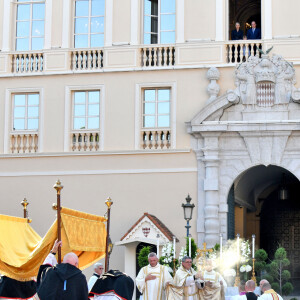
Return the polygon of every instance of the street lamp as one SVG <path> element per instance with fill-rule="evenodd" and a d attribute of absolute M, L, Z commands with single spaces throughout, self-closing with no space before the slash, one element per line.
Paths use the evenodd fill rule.
<path fill-rule="evenodd" d="M 183 203 L 182 205 L 184 212 L 184 219 L 186 220 L 187 224 L 185 227 L 187 228 L 187 239 L 189 236 L 189 229 L 192 227 L 189 224 L 189 222 L 192 218 L 193 209 L 195 206 L 195 205 L 190 203 L 192 199 L 189 194 L 188 195 L 185 199 L 186 199 L 186 203 Z"/>

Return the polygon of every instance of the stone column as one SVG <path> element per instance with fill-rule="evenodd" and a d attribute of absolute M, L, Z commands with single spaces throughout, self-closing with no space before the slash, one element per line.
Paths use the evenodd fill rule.
<path fill-rule="evenodd" d="M 202 248 L 202 246 L 205 241 L 205 228 L 204 224 L 205 216 L 204 212 L 205 204 L 205 193 L 204 189 L 205 171 L 205 165 L 203 161 L 203 151 L 201 150 L 195 150 L 196 155 L 197 159 L 197 190 L 198 194 L 197 211 L 197 235 L 198 247 Z"/>
<path fill-rule="evenodd" d="M 203 159 L 205 167 L 205 176 L 204 185 L 205 199 L 204 216 L 205 238 L 205 242 L 207 243 L 207 247 L 211 248 L 217 243 L 219 242 L 220 225 L 219 216 L 219 173 L 218 140 L 220 133 L 201 133 L 204 138 L 204 146 L 203 151 L 204 155 Z"/>

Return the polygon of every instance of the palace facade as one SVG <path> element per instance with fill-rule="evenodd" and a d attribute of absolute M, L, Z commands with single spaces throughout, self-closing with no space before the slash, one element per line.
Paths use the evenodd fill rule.
<path fill-rule="evenodd" d="M 256 233 L 257 247 L 263 247 L 271 253 L 278 242 L 287 249 L 292 261 L 292 278 L 300 279 L 300 206 L 296 199 L 300 176 L 300 121 L 299 86 L 296 82 L 300 77 L 300 28 L 298 24 L 300 1 L 254 0 L 248 1 L 215 0 L 0 0 L 0 180 L 1 214 L 22 216 L 21 202 L 25 196 L 30 204 L 28 208 L 33 227 L 43 236 L 54 220 L 55 214 L 51 207 L 57 196 L 53 187 L 58 177 L 64 186 L 62 193 L 62 206 L 102 215 L 106 212 L 105 200 L 109 195 L 114 202 L 111 213 L 111 239 L 117 243 L 145 212 L 153 215 L 164 223 L 184 245 L 186 233 L 182 204 L 189 193 L 195 206 L 191 226 L 191 233 L 200 247 L 204 241 L 212 248 L 219 240 L 220 233 L 225 239 L 232 238 L 238 233 L 247 238 Z M 262 33 L 262 40 L 230 41 L 230 33 L 237 21 L 241 23 L 241 28 L 245 33 L 254 19 Z M 129 250 L 134 252 L 144 239 L 138 239 L 129 246 L 115 246 L 111 256 L 111 268 L 125 270 L 124 261 Z M 272 47 L 268 57 L 257 50 L 265 52 Z M 135 276 L 135 264 L 128 274 Z M 238 67 L 243 61 L 245 68 L 244 73 Z"/>

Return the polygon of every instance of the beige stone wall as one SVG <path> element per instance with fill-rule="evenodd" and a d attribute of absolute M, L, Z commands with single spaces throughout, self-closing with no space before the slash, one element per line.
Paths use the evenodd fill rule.
<path fill-rule="evenodd" d="M 51 46 L 56 48 L 62 46 L 62 30 L 59 29 L 64 27 L 63 26 L 63 20 L 66 16 L 63 15 L 63 1 L 53 1 L 52 4 L 52 15 L 51 22 L 52 20 L 51 33 L 52 34 L 51 41 Z M 70 18 L 71 20 L 70 28 L 74 27 L 72 18 Z M 72 36 L 71 34 L 69 38 L 72 42 L 73 40 Z"/>
<path fill-rule="evenodd" d="M 300 30 L 298 22 L 299 15 L 298 13 L 300 9 L 300 2 L 296 0 L 281 1 L 279 0 L 272 0 L 273 9 L 272 7 L 273 21 L 273 37 L 280 36 L 288 37 L 291 36 L 296 36 L 299 38 L 300 34 Z"/>
<path fill-rule="evenodd" d="M 215 19 L 216 14 L 215 10 L 216 8 L 215 1 L 206 1 L 190 0 L 185 2 L 185 40 L 191 40 L 208 39 L 213 40 L 215 39 L 216 25 L 216 17 Z"/>
<path fill-rule="evenodd" d="M 4 0 L 0 0 L 0 20 L 3 20 L 3 10 Z M 3 30 L 3 22 L 0 22 L 0 32 L 4 31 Z M 0 36 L 0 50 L 2 47 L 2 33 Z"/>
<path fill-rule="evenodd" d="M 113 43 L 130 43 L 130 34 L 131 28 L 130 30 L 131 23 L 130 21 L 131 15 L 130 16 L 131 11 L 131 5 L 130 0 L 115 0 L 114 2 L 113 13 Z"/>

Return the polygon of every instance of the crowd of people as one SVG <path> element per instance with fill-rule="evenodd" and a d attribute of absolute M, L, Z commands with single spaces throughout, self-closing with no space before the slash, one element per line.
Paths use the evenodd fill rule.
<path fill-rule="evenodd" d="M 205 270 L 201 272 L 196 272 L 192 267 L 192 259 L 187 256 L 183 257 L 181 266 L 177 271 L 173 279 L 169 273 L 166 267 L 159 264 L 158 259 L 155 253 L 150 253 L 148 259 L 149 265 L 141 269 L 136 279 L 136 284 L 139 290 L 142 294 L 142 300 L 220 300 L 225 299 L 225 292 L 227 285 L 221 274 L 213 270 L 213 264 L 212 260 L 207 260 Z M 230 300 L 261 300 L 282 300 L 282 297 L 273 290 L 269 282 L 265 279 L 260 281 L 260 287 L 261 295 L 255 294 L 256 285 L 254 281 L 250 280 L 245 283 L 241 282 L 239 286 L 239 295 L 233 296 Z"/>
<path fill-rule="evenodd" d="M 117 271 L 110 271 L 103 276 L 103 266 L 100 262 L 94 265 L 94 273 L 91 277 L 88 283 L 85 276 L 79 268 L 79 261 L 77 255 L 71 252 L 65 255 L 61 264 L 57 264 L 56 258 L 56 254 L 62 242 L 56 241 L 50 253 L 39 270 L 37 281 L 36 293 L 32 299 L 37 300 L 79 300 L 100 299 L 102 294 L 108 295 L 105 291 L 110 292 L 113 290 L 118 290 L 118 292 L 110 294 L 110 300 L 119 299 L 131 300 L 134 288 L 134 284 L 131 278 L 125 274 L 125 282 L 119 279 L 124 273 Z M 216 272 L 213 268 L 213 261 L 208 259 L 206 261 L 204 270 L 196 272 L 192 267 L 192 259 L 188 256 L 183 257 L 180 268 L 176 271 L 174 279 L 170 274 L 166 266 L 161 265 L 156 253 L 151 252 L 148 257 L 149 264 L 141 269 L 136 279 L 136 286 L 142 295 L 140 300 L 220 300 L 225 299 L 226 282 L 220 273 Z M 282 300 L 281 296 L 276 293 L 271 287 L 270 283 L 266 280 L 260 280 L 260 290 L 262 294 L 260 296 L 255 293 L 256 283 L 252 280 L 239 283 L 239 295 L 234 296 L 229 300 L 257 300 L 258 296 L 260 300 Z M 98 291 L 99 298 L 96 293 L 91 294 L 93 290 Z M 115 282 L 118 288 L 114 288 L 114 282 Z M 108 280 L 105 284 L 104 277 Z M 119 281 L 114 281 L 117 277 Z"/>

